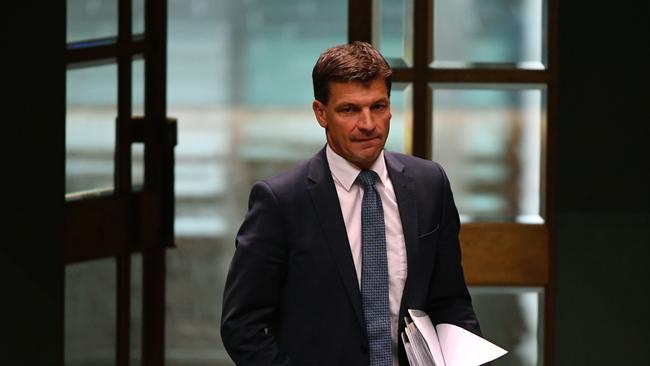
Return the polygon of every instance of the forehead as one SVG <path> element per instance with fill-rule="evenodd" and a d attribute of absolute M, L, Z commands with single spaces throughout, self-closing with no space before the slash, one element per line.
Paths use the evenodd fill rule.
<path fill-rule="evenodd" d="M 331 81 L 329 85 L 330 99 L 336 103 L 348 101 L 362 101 L 367 100 L 374 101 L 383 98 L 388 98 L 388 91 L 386 85 L 385 80 L 381 78 L 377 78 L 367 82 L 353 81 Z"/>

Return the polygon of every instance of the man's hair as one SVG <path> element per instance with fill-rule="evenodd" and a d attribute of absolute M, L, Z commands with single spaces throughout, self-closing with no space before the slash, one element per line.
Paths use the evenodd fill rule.
<path fill-rule="evenodd" d="M 312 77 L 315 99 L 325 104 L 328 102 L 330 95 L 329 83 L 332 81 L 347 82 L 355 82 L 368 83 L 379 78 L 383 78 L 386 84 L 388 96 L 390 96 L 392 80 L 391 81 L 392 70 L 382 55 L 371 44 L 364 42 L 356 41 L 350 44 L 337 45 L 326 50 L 319 57 L 313 69 Z"/>

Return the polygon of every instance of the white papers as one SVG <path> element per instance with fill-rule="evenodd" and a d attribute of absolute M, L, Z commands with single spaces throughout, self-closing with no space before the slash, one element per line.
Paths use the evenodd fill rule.
<path fill-rule="evenodd" d="M 402 331 L 401 336 L 409 362 L 411 366 L 420 366 L 420 365 L 414 353 L 413 354 L 413 349 L 405 333 L 403 332 Z"/>
<path fill-rule="evenodd" d="M 412 366 L 421 366 L 432 365 L 434 364 L 434 360 L 425 339 L 416 327 L 416 325 L 407 318 L 406 323 L 405 332 L 401 334 L 404 342 L 405 339 L 409 340 L 412 356 L 414 356 L 409 359 L 414 361 Z"/>
<path fill-rule="evenodd" d="M 445 323 L 439 324 L 434 327 L 428 315 L 422 311 L 409 309 L 409 314 L 412 320 L 406 319 L 407 326 L 402 334 L 402 340 L 407 350 L 407 356 L 411 366 L 477 366 L 503 356 L 507 351 L 480 337 L 464 329 L 454 325 Z"/>

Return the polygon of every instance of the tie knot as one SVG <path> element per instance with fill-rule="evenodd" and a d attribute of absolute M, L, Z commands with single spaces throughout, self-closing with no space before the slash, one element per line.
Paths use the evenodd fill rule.
<path fill-rule="evenodd" d="M 369 187 L 374 187 L 375 184 L 378 179 L 378 177 L 377 173 L 372 170 L 362 170 L 359 174 L 357 178 L 357 181 L 361 183 L 364 187 L 366 189 Z"/>

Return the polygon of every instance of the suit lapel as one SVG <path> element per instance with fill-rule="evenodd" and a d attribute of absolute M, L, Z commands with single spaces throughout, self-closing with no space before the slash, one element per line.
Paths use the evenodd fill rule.
<path fill-rule="evenodd" d="M 409 176 L 404 165 L 395 156 L 388 152 L 385 152 L 385 157 L 390 178 L 394 188 L 398 205 L 406 247 L 407 255 L 408 272 L 401 302 L 399 320 L 406 311 L 405 306 L 410 303 L 409 298 L 416 280 L 414 274 L 417 273 L 417 258 L 419 257 L 417 203 L 415 194 L 413 178 Z"/>
<path fill-rule="evenodd" d="M 361 326 L 365 331 L 365 324 L 362 311 L 360 290 L 345 226 L 336 190 L 326 158 L 324 148 L 310 161 L 309 174 L 309 190 L 317 215 L 333 257 L 336 263 L 344 286 Z"/>

